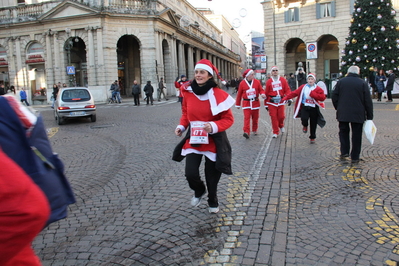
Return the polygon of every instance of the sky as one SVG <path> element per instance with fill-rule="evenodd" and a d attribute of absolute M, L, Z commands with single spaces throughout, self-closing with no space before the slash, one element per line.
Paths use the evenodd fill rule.
<path fill-rule="evenodd" d="M 263 11 L 263 6 L 260 4 L 263 0 L 244 0 L 246 1 L 238 0 L 234 1 L 230 0 L 214 0 L 210 1 L 206 0 L 187 0 L 190 4 L 197 8 L 209 8 L 214 11 L 215 14 L 220 14 L 224 16 L 233 26 L 238 24 L 233 23 L 239 19 L 240 23 L 240 27 L 235 27 L 235 29 L 239 34 L 242 39 L 252 31 L 255 31 L 263 33 L 264 22 Z M 246 11 L 246 15 L 244 17 L 240 15 L 245 12 L 239 12 L 243 9 L 247 10 Z"/>

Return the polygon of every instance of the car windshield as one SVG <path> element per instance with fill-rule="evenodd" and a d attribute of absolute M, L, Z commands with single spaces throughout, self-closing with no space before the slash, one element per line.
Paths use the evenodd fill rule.
<path fill-rule="evenodd" d="M 62 101 L 67 102 L 72 102 L 87 101 L 91 99 L 89 92 L 85 89 L 76 89 L 72 90 L 65 90 L 62 95 Z"/>

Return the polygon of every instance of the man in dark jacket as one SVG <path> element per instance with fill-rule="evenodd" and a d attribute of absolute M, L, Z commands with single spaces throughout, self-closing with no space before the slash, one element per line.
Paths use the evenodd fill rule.
<path fill-rule="evenodd" d="M 306 73 L 303 72 L 303 68 L 300 67 L 298 70 L 297 77 L 298 84 L 298 88 L 302 85 L 307 83 Z"/>
<path fill-rule="evenodd" d="M 395 73 L 394 75 L 393 70 L 389 70 L 388 73 L 388 80 L 386 86 L 387 96 L 388 100 L 385 102 L 392 102 L 392 91 L 394 86 L 395 80 Z"/>
<path fill-rule="evenodd" d="M 151 81 L 147 81 L 147 83 L 144 88 L 145 89 L 143 89 L 146 95 L 147 103 L 148 106 L 149 104 L 150 101 L 152 106 L 153 104 L 153 95 L 154 89 L 152 85 L 151 86 Z"/>
<path fill-rule="evenodd" d="M 139 99 L 141 92 L 141 88 L 139 84 L 138 85 L 137 80 L 134 80 L 134 83 L 132 87 L 132 94 L 134 98 L 134 106 L 138 106 L 140 105 L 140 101 Z"/>
<path fill-rule="evenodd" d="M 336 117 L 339 123 L 339 130 L 340 148 L 341 154 L 340 158 L 343 160 L 350 155 L 352 163 L 358 163 L 360 159 L 361 146 L 362 142 L 362 130 L 365 120 L 373 120 L 373 106 L 368 85 L 359 75 L 360 71 L 359 67 L 355 66 L 349 67 L 347 76 L 338 81 L 332 94 L 332 101 L 333 105 L 336 110 Z M 350 140 L 349 136 L 350 130 L 349 123 L 352 130 L 352 149 L 349 155 L 350 145 Z"/>
<path fill-rule="evenodd" d="M 5 89 L 4 84 L 1 84 L 0 87 L 0 95 L 5 95 Z"/>

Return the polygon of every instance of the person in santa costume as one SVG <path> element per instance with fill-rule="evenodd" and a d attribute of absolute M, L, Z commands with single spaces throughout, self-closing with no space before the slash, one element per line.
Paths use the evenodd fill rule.
<path fill-rule="evenodd" d="M 182 103 L 181 104 L 182 106 L 183 99 L 181 91 L 181 87 L 186 84 L 189 83 L 189 79 L 188 81 L 186 75 L 181 75 L 180 79 L 177 79 L 175 82 L 175 87 L 177 91 L 178 89 L 178 102 Z"/>
<path fill-rule="evenodd" d="M 259 96 L 261 95 L 264 100 L 266 98 L 265 93 L 259 80 L 254 78 L 254 71 L 251 69 L 247 69 L 243 74 L 243 80 L 240 84 L 238 90 L 236 100 L 236 106 L 238 109 L 242 107 L 244 114 L 244 118 L 243 135 L 247 140 L 250 135 L 250 121 L 252 117 L 252 132 L 257 135 L 259 116 L 259 112 L 260 106 Z"/>
<path fill-rule="evenodd" d="M 284 126 L 285 114 L 285 104 L 286 102 L 281 99 L 291 92 L 289 85 L 284 77 L 280 77 L 277 66 L 273 66 L 271 69 L 271 78 L 268 79 L 266 83 L 266 88 L 265 90 L 266 98 L 264 103 L 266 108 L 269 112 L 271 118 L 273 133 L 272 137 L 276 139 L 280 132 L 283 133 L 285 132 Z"/>
<path fill-rule="evenodd" d="M 182 107 L 182 115 L 180 119 L 180 123 L 176 128 L 174 133 L 178 136 L 182 136 L 183 131 L 187 131 L 185 138 L 178 144 L 173 153 L 172 159 L 176 161 L 180 161 L 186 158 L 185 175 L 188 182 L 189 186 L 194 192 L 191 202 L 191 206 L 199 206 L 204 196 L 208 190 L 208 204 L 210 213 L 217 213 L 219 210 L 219 204 L 217 196 L 217 187 L 222 173 L 228 174 L 232 174 L 231 167 L 231 147 L 227 137 L 226 130 L 232 126 L 234 122 L 234 118 L 230 108 L 234 105 L 235 100 L 226 92 L 221 89 L 217 84 L 214 78 L 215 74 L 221 79 L 217 69 L 208 59 L 201 59 L 195 66 L 195 77 L 188 85 L 180 87 L 184 99 Z M 199 168 L 203 157 L 205 157 L 205 173 L 206 187 L 201 179 Z"/>
<path fill-rule="evenodd" d="M 320 111 L 320 107 L 324 109 L 324 104 L 323 102 L 326 98 L 326 96 L 323 89 L 315 84 L 316 78 L 314 74 L 310 73 L 307 76 L 307 83 L 300 86 L 297 90 L 293 91 L 283 98 L 283 102 L 298 96 L 298 98 L 295 104 L 294 118 L 299 118 L 300 116 L 303 128 L 303 134 L 308 132 L 309 119 L 310 121 L 310 143 L 315 143 L 316 135 L 316 131 L 317 125 L 324 128 L 325 121 Z"/>

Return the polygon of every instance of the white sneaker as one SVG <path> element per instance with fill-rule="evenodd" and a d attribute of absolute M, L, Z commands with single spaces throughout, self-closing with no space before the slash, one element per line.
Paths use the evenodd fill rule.
<path fill-rule="evenodd" d="M 285 128 L 283 127 L 280 129 L 283 134 L 285 132 Z"/>
<path fill-rule="evenodd" d="M 219 207 L 209 207 L 208 209 L 209 213 L 214 214 L 214 213 L 218 213 L 219 211 Z"/>
<path fill-rule="evenodd" d="M 273 134 L 272 137 L 273 138 L 277 138 L 278 135 L 277 134 Z"/>
<path fill-rule="evenodd" d="M 194 207 L 198 207 L 200 204 L 203 196 L 205 195 L 206 191 L 199 197 L 197 197 L 193 196 L 191 200 L 191 205 Z"/>

